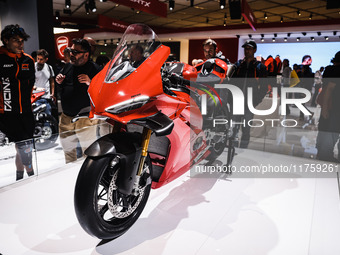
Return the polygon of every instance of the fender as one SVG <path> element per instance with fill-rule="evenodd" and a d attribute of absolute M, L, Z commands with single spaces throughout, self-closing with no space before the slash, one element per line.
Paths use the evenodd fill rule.
<path fill-rule="evenodd" d="M 134 133 L 123 132 L 119 133 L 113 133 L 102 137 L 89 146 L 83 153 L 89 157 L 100 157 L 106 155 L 118 155 L 120 159 L 121 167 L 123 171 L 118 171 L 117 182 L 118 191 L 126 195 L 131 194 L 137 173 L 142 150 L 141 144 L 142 136 L 140 133 Z"/>

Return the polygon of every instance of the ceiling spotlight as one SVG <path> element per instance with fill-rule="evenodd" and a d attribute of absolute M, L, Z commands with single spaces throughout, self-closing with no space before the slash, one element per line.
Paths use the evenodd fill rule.
<path fill-rule="evenodd" d="M 206 18 L 206 23 L 209 23 L 209 18 Z"/>
<path fill-rule="evenodd" d="M 242 23 L 245 23 L 245 20 L 243 16 L 242 19 Z"/>
<path fill-rule="evenodd" d="M 321 32 L 317 32 L 317 35 L 320 36 L 321 36 Z"/>
<path fill-rule="evenodd" d="M 297 37 L 296 40 L 299 41 L 300 41 L 300 37 Z"/>
<path fill-rule="evenodd" d="M 277 34 L 275 32 L 274 35 L 275 39 L 277 36 Z"/>
<path fill-rule="evenodd" d="M 261 41 L 262 42 L 264 42 L 264 38 L 262 36 Z"/>
<path fill-rule="evenodd" d="M 225 12 L 224 17 L 225 21 L 227 18 L 227 14 Z"/>
<path fill-rule="evenodd" d="M 314 41 L 316 39 L 313 37 L 311 37 L 311 40 Z"/>
<path fill-rule="evenodd" d="M 275 42 L 275 38 L 272 38 L 272 41 Z"/>
<path fill-rule="evenodd" d="M 252 37 L 252 35 L 250 34 L 248 34 L 249 39 L 253 38 Z"/>
<path fill-rule="evenodd" d="M 290 37 L 291 33 L 287 33 L 287 37 Z"/>
<path fill-rule="evenodd" d="M 298 9 L 297 14 L 299 16 L 301 16 L 301 13 Z"/>
<path fill-rule="evenodd" d="M 107 0 L 100 0 L 100 2 L 107 2 Z"/>
<path fill-rule="evenodd" d="M 174 9 L 175 5 L 175 1 L 173 0 L 169 0 L 169 10 L 172 11 Z"/>
<path fill-rule="evenodd" d="M 88 4 L 89 8 L 92 12 L 96 12 L 97 11 L 96 7 L 95 0 L 89 0 Z"/>
<path fill-rule="evenodd" d="M 313 16 L 312 13 L 311 13 L 309 17 L 310 21 L 311 20 Z"/>
<path fill-rule="evenodd" d="M 104 46 L 107 46 L 107 43 L 105 39 L 104 42 Z"/>
<path fill-rule="evenodd" d="M 71 5 L 71 0 L 65 0 L 65 7 L 66 9 L 70 9 Z"/>
<path fill-rule="evenodd" d="M 285 36 L 284 41 L 287 42 L 287 38 Z"/>
<path fill-rule="evenodd" d="M 264 36 L 264 34 L 261 34 L 262 39 Z"/>
<path fill-rule="evenodd" d="M 325 36 L 325 39 L 326 41 L 330 39 L 329 38 L 328 36 Z"/>
<path fill-rule="evenodd" d="M 226 1 L 225 0 L 221 0 L 219 1 L 220 3 L 220 9 L 224 9 L 226 5 Z"/>
<path fill-rule="evenodd" d="M 58 20 L 59 20 L 60 16 L 60 12 L 58 11 L 56 11 L 55 14 L 55 19 Z"/>
<path fill-rule="evenodd" d="M 283 23 L 283 18 L 282 16 L 280 22 Z"/>
<path fill-rule="evenodd" d="M 240 38 L 240 35 L 236 35 L 237 38 Z"/>
<path fill-rule="evenodd" d="M 268 17 L 266 13 L 264 15 L 264 19 L 268 19 Z"/>
<path fill-rule="evenodd" d="M 333 35 L 336 36 L 337 32 L 338 31 L 333 31 Z"/>
<path fill-rule="evenodd" d="M 224 20 L 223 26 L 226 26 L 226 20 Z"/>
<path fill-rule="evenodd" d="M 190 6 L 193 7 L 194 5 L 194 0 L 190 0 Z"/>
<path fill-rule="evenodd" d="M 85 11 L 88 16 L 90 13 L 90 11 L 88 3 L 85 3 Z"/>
<path fill-rule="evenodd" d="M 306 36 L 307 33 L 306 32 L 302 32 L 302 35 L 305 36 Z"/>

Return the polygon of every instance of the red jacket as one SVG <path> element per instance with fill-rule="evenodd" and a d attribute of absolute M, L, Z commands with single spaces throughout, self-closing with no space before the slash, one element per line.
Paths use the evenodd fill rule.
<path fill-rule="evenodd" d="M 34 61 L 32 57 L 27 54 L 23 53 L 17 54 L 9 52 L 4 46 L 0 48 L 0 114 L 7 113 L 21 113 L 32 112 L 31 100 L 31 96 L 35 80 L 35 74 Z"/>

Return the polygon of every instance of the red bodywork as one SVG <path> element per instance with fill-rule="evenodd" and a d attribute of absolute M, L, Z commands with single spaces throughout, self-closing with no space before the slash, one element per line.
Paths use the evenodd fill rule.
<path fill-rule="evenodd" d="M 33 92 L 31 96 L 31 103 L 34 103 L 35 102 L 42 97 L 45 93 L 45 91 L 41 91 L 39 92 Z"/>
<path fill-rule="evenodd" d="M 173 91 L 177 96 L 171 96 L 163 92 L 163 85 L 160 69 L 170 53 L 170 49 L 164 45 L 160 45 L 136 70 L 125 78 L 117 81 L 109 83 L 104 82 L 111 64 L 109 62 L 100 73 L 93 78 L 88 90 L 91 100 L 92 106 L 90 117 L 100 116 L 109 117 L 108 122 L 113 124 L 116 122 L 127 124 L 132 120 L 154 115 L 160 111 L 174 121 L 174 127 L 170 135 L 166 136 L 170 140 L 168 156 L 164 157 L 156 154 L 149 154 L 154 165 L 160 165 L 160 158 L 165 162 L 164 169 L 158 181 L 152 183 L 152 188 L 158 188 L 175 179 L 189 170 L 194 160 L 196 155 L 207 146 L 204 141 L 198 150 L 192 151 L 191 146 L 198 137 L 204 136 L 202 129 L 203 120 L 198 106 L 192 101 L 189 94 L 181 91 Z M 140 108 L 128 111 L 118 114 L 113 114 L 104 110 L 109 107 L 140 96 L 147 96 L 150 98 L 148 102 Z"/>

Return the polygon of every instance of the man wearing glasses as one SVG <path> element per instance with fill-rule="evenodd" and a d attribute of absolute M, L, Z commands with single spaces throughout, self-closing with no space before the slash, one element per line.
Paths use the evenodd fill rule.
<path fill-rule="evenodd" d="M 74 39 L 71 51 L 70 63 L 67 63 L 56 77 L 56 82 L 60 85 L 61 99 L 61 103 L 63 111 L 60 117 L 59 128 L 60 136 L 60 140 L 64 151 L 66 164 L 67 163 L 77 160 L 77 147 L 79 142 L 83 152 L 96 138 L 96 127 L 90 127 L 97 124 L 97 120 L 92 120 L 88 118 L 81 118 L 72 124 L 72 119 L 83 109 L 90 106 L 90 100 L 87 91 L 92 78 L 100 71 L 100 67 L 90 59 L 91 51 L 91 44 L 85 39 Z"/>
<path fill-rule="evenodd" d="M 23 179 L 24 173 L 25 169 L 29 177 L 34 175 L 32 164 L 32 141 L 34 129 L 34 121 L 31 104 L 31 95 L 35 80 L 35 74 L 34 61 L 32 57 L 24 53 L 24 43 L 30 36 L 18 25 L 8 25 L 1 31 L 1 39 L 4 45 L 0 49 L 0 129 L 8 137 L 10 141 L 16 143 L 16 157 L 15 161 L 16 167 L 16 180 Z"/>

